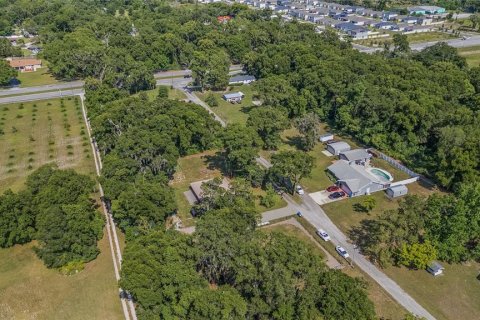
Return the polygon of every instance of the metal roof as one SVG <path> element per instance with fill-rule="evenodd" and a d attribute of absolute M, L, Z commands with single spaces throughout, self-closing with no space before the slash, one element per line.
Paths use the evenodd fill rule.
<path fill-rule="evenodd" d="M 231 93 L 225 94 L 222 96 L 226 99 L 239 98 L 241 98 L 245 95 L 241 92 L 235 92 Z"/>
<path fill-rule="evenodd" d="M 255 81 L 257 79 L 254 76 L 250 75 L 238 75 L 231 77 L 229 81 L 230 83 L 235 82 L 251 81 Z"/>
<path fill-rule="evenodd" d="M 350 145 L 347 143 L 343 141 L 338 141 L 340 142 L 335 142 L 328 145 L 329 146 L 335 150 L 338 151 L 346 150 L 350 150 Z"/>

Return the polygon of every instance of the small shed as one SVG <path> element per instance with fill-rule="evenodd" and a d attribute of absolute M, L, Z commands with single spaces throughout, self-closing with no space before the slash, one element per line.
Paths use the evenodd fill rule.
<path fill-rule="evenodd" d="M 397 185 L 389 187 L 386 191 L 387 195 L 387 196 L 391 198 L 395 198 L 403 196 L 407 194 L 408 192 L 408 188 L 404 185 Z"/>
<path fill-rule="evenodd" d="M 320 135 L 319 140 L 321 142 L 326 142 L 330 141 L 334 139 L 334 135 L 331 133 L 326 133 L 322 135 Z"/>
<path fill-rule="evenodd" d="M 224 94 L 223 97 L 226 101 L 233 103 L 237 103 L 241 102 L 244 96 L 245 95 L 241 92 L 234 92 L 232 93 Z"/>
<path fill-rule="evenodd" d="M 432 261 L 427 267 L 427 271 L 433 275 L 433 276 L 437 276 L 443 273 L 444 268 L 441 264 L 436 261 Z"/>
<path fill-rule="evenodd" d="M 354 162 L 359 161 L 366 162 L 371 158 L 371 154 L 368 153 L 367 150 L 363 149 L 354 149 L 352 150 L 344 151 L 340 153 L 340 159 L 342 159 L 350 162 Z"/>
<path fill-rule="evenodd" d="M 349 144 L 345 142 L 341 141 L 337 142 L 331 143 L 327 145 L 327 151 L 334 155 L 338 155 L 342 152 L 350 150 L 351 148 Z"/>

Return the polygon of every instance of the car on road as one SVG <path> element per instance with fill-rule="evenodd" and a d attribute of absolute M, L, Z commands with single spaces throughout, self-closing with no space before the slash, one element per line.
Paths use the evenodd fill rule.
<path fill-rule="evenodd" d="M 329 241 L 331 239 L 327 232 L 322 229 L 317 229 L 317 232 L 316 233 L 325 241 Z"/>
<path fill-rule="evenodd" d="M 296 188 L 296 192 L 300 195 L 304 195 L 304 191 L 302 187 L 299 185 L 297 185 Z"/>
<path fill-rule="evenodd" d="M 303 216 L 301 212 L 299 211 L 296 213 L 298 217 L 302 217 Z"/>
<path fill-rule="evenodd" d="M 329 195 L 329 198 L 332 199 L 338 199 L 344 197 L 346 195 L 345 192 L 341 191 L 337 191 L 339 192 L 335 192 Z"/>
<path fill-rule="evenodd" d="M 344 248 L 340 246 L 336 246 L 336 250 L 339 254 L 340 255 L 344 258 L 346 259 L 349 258 L 349 254 L 348 253 Z"/>
<path fill-rule="evenodd" d="M 328 192 L 334 192 L 339 190 L 340 188 L 338 186 L 334 185 L 330 186 L 326 189 Z"/>

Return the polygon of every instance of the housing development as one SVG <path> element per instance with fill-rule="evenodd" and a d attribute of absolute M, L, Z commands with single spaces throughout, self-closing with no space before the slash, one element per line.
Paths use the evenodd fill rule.
<path fill-rule="evenodd" d="M 150 1 L 30 0 L 27 5 L 20 1 L 0 1 L 0 271 L 0 319 L 173 319 L 392 320 L 477 319 L 480 315 L 480 24 L 480 4 L 473 0 L 451 1 L 386 1 L 248 0 Z"/>

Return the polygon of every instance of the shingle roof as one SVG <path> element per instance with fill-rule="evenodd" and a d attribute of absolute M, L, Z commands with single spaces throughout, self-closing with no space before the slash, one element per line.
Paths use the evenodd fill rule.
<path fill-rule="evenodd" d="M 364 149 L 355 149 L 346 151 L 340 153 L 340 155 L 342 155 L 349 161 L 355 161 L 369 158 L 372 156 Z"/>
<path fill-rule="evenodd" d="M 10 60 L 9 61 L 10 66 L 14 68 L 18 67 L 22 67 L 34 65 L 41 65 L 43 60 L 31 58 L 14 58 Z"/>
<path fill-rule="evenodd" d="M 335 142 L 328 145 L 329 146 L 335 150 L 337 151 L 342 150 L 350 149 L 350 145 L 347 143 L 343 141 L 338 141 L 340 142 Z"/>

